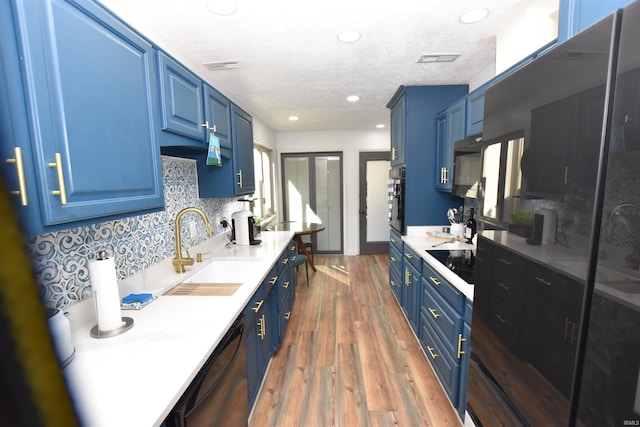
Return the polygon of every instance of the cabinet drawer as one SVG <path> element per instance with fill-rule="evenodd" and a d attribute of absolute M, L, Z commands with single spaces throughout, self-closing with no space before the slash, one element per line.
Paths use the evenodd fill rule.
<path fill-rule="evenodd" d="M 413 265 L 413 266 L 420 275 L 422 272 L 422 258 L 414 251 L 409 247 L 405 244 L 403 251 L 404 255 L 404 259 Z"/>
<path fill-rule="evenodd" d="M 261 285 L 256 291 L 250 300 L 245 307 L 244 312 L 246 318 L 246 322 L 249 323 L 255 318 L 260 310 L 265 306 L 266 302 L 266 289 L 264 285 Z"/>
<path fill-rule="evenodd" d="M 514 253 L 499 247 L 494 247 L 494 272 L 498 270 L 510 272 L 515 275 L 523 276 L 525 271 L 526 265 L 525 259 Z"/>
<path fill-rule="evenodd" d="M 423 283 L 423 299 L 422 310 L 423 322 L 424 318 L 440 336 L 447 349 L 452 356 L 457 359 L 458 343 L 459 335 L 462 334 L 464 321 L 461 315 L 457 312 L 438 294 L 430 290 L 428 283 Z"/>
<path fill-rule="evenodd" d="M 529 271 L 527 277 L 527 284 L 539 292 L 570 301 L 581 301 L 584 286 L 579 281 L 549 269 L 539 264 L 532 263 L 529 267 Z"/>
<path fill-rule="evenodd" d="M 464 313 L 464 309 L 466 298 L 463 294 L 433 270 L 427 262 L 424 262 L 423 269 L 423 280 L 426 281 L 425 286 L 434 292 L 436 292 L 454 308 L 456 312 L 462 315 Z"/>
<path fill-rule="evenodd" d="M 491 299 L 499 298 L 516 309 L 522 306 L 524 295 L 524 278 L 521 276 L 516 276 L 502 270 L 498 270 L 493 272 L 493 280 L 491 286 Z"/>
<path fill-rule="evenodd" d="M 399 232 L 392 228 L 390 228 L 390 245 L 391 245 L 397 249 L 401 254 L 403 250 L 404 243 Z"/>
<path fill-rule="evenodd" d="M 446 350 L 444 345 L 423 314 L 422 315 L 422 329 L 421 338 L 425 353 L 427 358 L 436 372 L 450 399 L 453 405 L 457 407 L 458 401 L 458 392 L 460 380 L 460 364 Z"/>
<path fill-rule="evenodd" d="M 402 271 L 402 255 L 400 251 L 394 246 L 390 245 L 389 258 L 389 263 L 390 269 L 395 269 L 399 272 Z"/>
<path fill-rule="evenodd" d="M 489 323 L 492 330 L 508 347 L 514 350 L 518 349 L 518 344 L 521 320 L 519 311 L 513 308 L 503 301 L 494 297 L 491 302 L 490 311 Z"/>

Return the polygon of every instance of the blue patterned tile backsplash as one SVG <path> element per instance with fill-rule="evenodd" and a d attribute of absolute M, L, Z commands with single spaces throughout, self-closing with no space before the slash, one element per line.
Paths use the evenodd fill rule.
<path fill-rule="evenodd" d="M 220 224 L 215 221 L 216 216 L 230 219 L 232 213 L 245 207 L 235 199 L 199 199 L 198 191 L 196 165 L 194 160 L 162 156 L 162 163 L 165 205 L 164 211 L 83 226 L 32 237 L 26 241 L 42 300 L 46 306 L 61 308 L 86 298 L 91 295 L 88 261 L 94 259 L 97 253 L 104 250 L 115 260 L 118 279 L 125 279 L 165 259 L 175 256 L 174 218 L 179 211 L 187 207 L 197 207 L 204 211 L 213 227 L 214 236 L 224 232 Z M 206 230 L 200 218 L 192 214 L 186 214 L 182 222 L 182 247 L 187 249 L 200 243 L 207 238 Z M 192 237 L 187 229 L 192 218 L 198 232 Z"/>

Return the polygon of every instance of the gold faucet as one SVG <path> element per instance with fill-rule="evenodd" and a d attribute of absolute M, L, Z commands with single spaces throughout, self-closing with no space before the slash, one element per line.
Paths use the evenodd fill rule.
<path fill-rule="evenodd" d="M 204 212 L 198 208 L 190 207 L 182 210 L 177 214 L 175 221 L 175 230 L 176 256 L 172 262 L 175 267 L 177 273 L 181 274 L 185 272 L 185 265 L 194 265 L 194 259 L 191 257 L 186 249 L 187 257 L 183 259 L 182 252 L 181 237 L 180 224 L 182 216 L 187 213 L 196 213 L 202 218 L 209 236 L 212 236 L 212 230 L 209 222 Z"/>

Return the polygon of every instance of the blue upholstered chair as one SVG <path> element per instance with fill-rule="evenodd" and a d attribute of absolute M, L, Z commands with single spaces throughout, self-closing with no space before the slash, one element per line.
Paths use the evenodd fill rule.
<path fill-rule="evenodd" d="M 308 258 L 306 255 L 298 253 L 295 257 L 294 260 L 294 266 L 296 269 L 296 274 L 297 274 L 299 266 L 300 265 L 304 263 L 306 268 L 306 272 L 307 286 L 309 286 L 308 265 Z"/>

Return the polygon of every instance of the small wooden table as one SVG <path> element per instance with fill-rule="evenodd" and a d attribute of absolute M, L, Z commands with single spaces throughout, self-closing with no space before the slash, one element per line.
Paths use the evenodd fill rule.
<path fill-rule="evenodd" d="M 302 240 L 302 236 L 315 234 L 325 229 L 324 225 L 315 223 L 307 224 L 296 222 L 285 222 L 274 225 L 271 229 L 275 231 L 294 231 L 294 237 L 298 245 L 299 250 L 308 257 L 308 262 L 314 272 L 317 271 L 312 258 L 305 246 Z"/>

